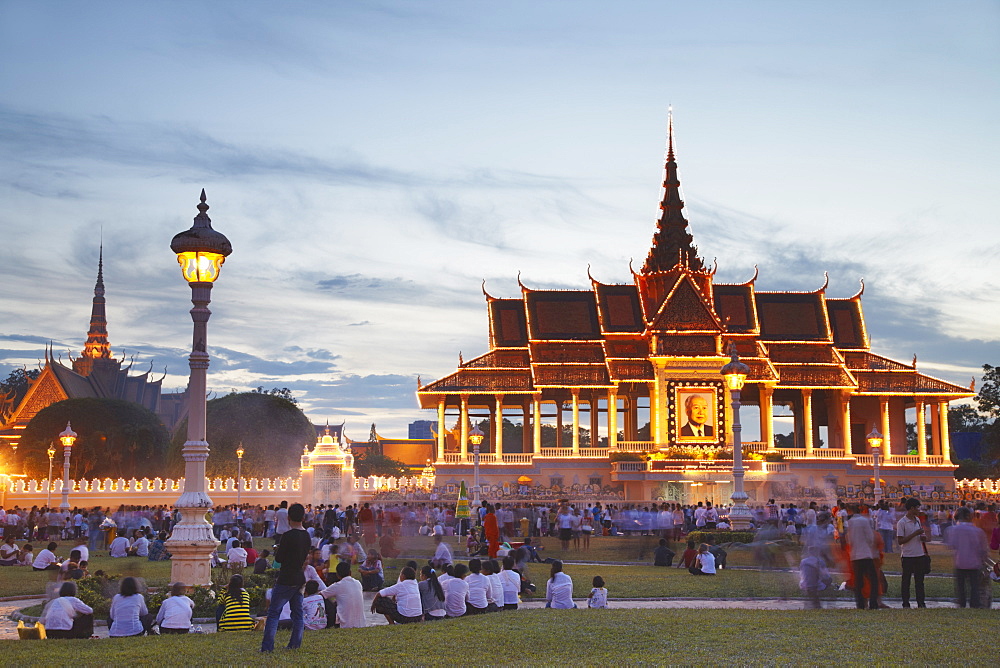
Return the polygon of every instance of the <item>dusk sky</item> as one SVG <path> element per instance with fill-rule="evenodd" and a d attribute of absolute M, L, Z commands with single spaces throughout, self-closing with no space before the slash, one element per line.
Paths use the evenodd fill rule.
<path fill-rule="evenodd" d="M 135 358 L 135 371 L 168 369 L 165 388 L 185 387 L 191 332 L 189 293 L 168 245 L 174 234 L 190 227 L 201 188 L 206 188 L 214 227 L 228 236 L 234 249 L 213 292 L 208 383 L 214 393 L 257 387 L 290 387 L 313 422 L 347 420 L 347 435 L 364 440 L 372 420 L 384 436 L 406 436 L 406 423 L 435 416 L 416 407 L 415 383 L 441 377 L 489 347 L 482 282 L 495 297 L 519 296 L 517 277 L 532 288 L 588 289 L 587 267 L 602 282 L 630 282 L 629 259 L 641 266 L 654 231 L 662 176 L 668 105 L 673 105 L 677 155 L 688 220 L 702 256 L 717 261 L 719 282 L 746 281 L 759 265 L 758 290 L 816 290 L 830 273 L 829 297 L 851 296 L 865 278 L 863 305 L 874 351 L 907 362 L 916 354 L 921 371 L 966 386 L 984 363 L 1000 364 L 1000 160 L 1000 2 L 467 2 L 299 3 L 231 2 L 93 3 L 0 1 L 0 254 L 0 373 L 37 365 L 49 340 L 66 363 L 85 343 L 102 229 L 109 330 L 113 352 Z"/>

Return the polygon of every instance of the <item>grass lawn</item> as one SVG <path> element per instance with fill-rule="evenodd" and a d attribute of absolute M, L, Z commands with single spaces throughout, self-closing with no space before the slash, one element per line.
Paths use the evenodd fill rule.
<path fill-rule="evenodd" d="M 994 643 L 973 640 L 977 631 L 995 628 L 997 612 L 942 609 L 865 611 L 845 610 L 789 611 L 699 610 L 534 610 L 413 625 L 345 630 L 307 631 L 303 647 L 295 651 L 277 650 L 272 657 L 258 655 L 261 633 L 229 633 L 222 644 L 218 635 L 170 636 L 92 641 L 3 641 L 6 660 L 11 665 L 134 665 L 136 660 L 167 665 L 483 665 L 523 664 L 544 665 L 615 665 L 626 663 L 705 665 L 737 664 L 792 665 L 868 664 L 885 660 L 913 665 L 996 665 Z M 278 634 L 278 648 L 287 642 L 288 632 Z"/>

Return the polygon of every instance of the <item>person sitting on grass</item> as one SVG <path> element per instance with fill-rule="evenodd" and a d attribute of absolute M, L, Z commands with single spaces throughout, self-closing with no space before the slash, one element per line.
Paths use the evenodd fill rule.
<path fill-rule="evenodd" d="M 435 536 L 434 539 L 436 547 L 434 556 L 429 562 L 431 566 L 436 569 L 440 569 L 449 564 L 453 561 L 452 553 L 448 544 L 444 541 L 442 536 Z"/>
<path fill-rule="evenodd" d="M 546 584 L 546 608 L 561 609 L 574 609 L 577 607 L 572 598 L 573 585 L 572 580 L 568 575 L 563 572 L 563 563 L 558 560 L 554 560 L 551 565 L 550 577 Z"/>
<path fill-rule="evenodd" d="M 31 566 L 34 561 L 33 546 L 30 544 L 25 544 L 20 553 L 20 560 L 17 565 L 26 566 Z"/>
<path fill-rule="evenodd" d="M 692 540 L 687 541 L 687 548 L 682 554 L 681 559 L 678 561 L 677 568 L 685 568 L 689 569 L 694 566 L 698 553 L 695 542 Z"/>
<path fill-rule="evenodd" d="M 667 544 L 667 540 L 661 538 L 659 541 L 659 545 L 654 551 L 654 566 L 663 567 L 670 567 L 675 556 L 675 552 L 670 549 Z"/>
<path fill-rule="evenodd" d="M 518 549 L 524 549 L 527 553 L 529 558 L 528 562 L 551 563 L 555 560 L 551 558 L 542 559 L 538 553 L 540 551 L 545 549 L 544 546 L 536 546 L 532 544 L 532 540 L 530 537 L 526 537 L 523 545 Z"/>
<path fill-rule="evenodd" d="M 144 597 L 138 590 L 138 581 L 133 577 L 126 577 L 121 580 L 120 592 L 113 597 L 109 615 L 111 622 L 109 630 L 109 637 L 122 637 L 139 636 L 145 634 L 148 629 L 147 622 L 148 611 Z"/>
<path fill-rule="evenodd" d="M 693 566 L 689 568 L 689 572 L 693 575 L 716 575 L 716 567 L 714 555 L 710 552 L 708 544 L 702 543 L 699 548 L 697 557 Z"/>
<path fill-rule="evenodd" d="M 115 538 L 109 547 L 109 556 L 113 558 L 123 558 L 129 556 L 130 544 L 128 538 L 125 537 L 124 532 L 119 530 Z"/>
<path fill-rule="evenodd" d="M 75 580 L 83 577 L 83 572 L 80 566 L 81 556 L 79 551 L 75 549 L 71 551 L 69 559 L 63 562 L 60 568 L 57 578 L 58 581 Z"/>
<path fill-rule="evenodd" d="M 320 588 L 319 583 L 314 580 L 311 580 L 306 583 L 304 590 L 304 597 L 302 603 L 302 607 L 305 629 L 310 630 L 321 630 L 328 627 L 325 605 L 325 599 L 318 593 Z"/>
<path fill-rule="evenodd" d="M 467 612 L 467 602 L 469 591 L 468 583 L 464 580 L 469 571 L 465 564 L 460 563 L 454 566 L 451 576 L 443 585 L 445 592 L 445 605 L 447 617 L 452 618 L 463 617 Z"/>
<path fill-rule="evenodd" d="M 228 586 L 219 596 L 219 605 L 222 609 L 222 613 L 218 623 L 218 631 L 245 631 L 252 630 L 255 626 L 255 620 L 250 611 L 250 595 L 243 587 L 244 580 L 242 575 L 234 574 L 230 579 Z"/>
<path fill-rule="evenodd" d="M 708 536 L 705 541 L 709 548 L 709 550 L 715 558 L 715 562 L 718 569 L 726 569 L 728 554 L 726 550 L 714 544 L 714 538 Z"/>
<path fill-rule="evenodd" d="M 268 559 L 271 554 L 269 549 L 263 549 L 254 564 L 254 568 L 253 573 L 256 575 L 260 575 L 265 574 L 270 565 Z"/>
<path fill-rule="evenodd" d="M 142 530 L 136 530 L 133 535 L 133 541 L 128 552 L 129 556 L 142 557 L 148 557 L 148 550 L 150 541 Z"/>
<path fill-rule="evenodd" d="M 20 550 L 15 543 L 15 540 L 12 529 L 8 528 L 8 534 L 5 538 L 4 542 L 0 547 L 0 566 L 11 566 L 16 565 L 20 559 Z"/>
<path fill-rule="evenodd" d="M 592 583 L 593 587 L 588 597 L 588 607 L 596 609 L 608 609 L 608 604 L 607 599 L 608 593 L 605 587 L 605 582 L 601 576 L 594 576 Z"/>
<path fill-rule="evenodd" d="M 364 591 L 378 591 L 384 583 L 384 574 L 383 565 L 378 551 L 374 549 L 369 551 L 366 560 L 359 567 L 362 585 Z"/>
<path fill-rule="evenodd" d="M 190 631 L 194 605 L 194 601 L 185 595 L 186 587 L 182 582 L 176 582 L 171 585 L 170 596 L 162 602 L 154 622 L 159 625 L 161 634 L 186 634 Z"/>
<path fill-rule="evenodd" d="M 58 548 L 57 542 L 50 542 L 45 549 L 41 550 L 32 563 L 32 567 L 34 571 L 57 570 L 62 566 L 53 552 Z"/>
<path fill-rule="evenodd" d="M 242 543 L 238 540 L 232 541 L 232 546 L 227 553 L 227 559 L 230 569 L 241 569 L 246 567 L 247 563 L 247 551 L 242 547 Z"/>
<path fill-rule="evenodd" d="M 77 585 L 72 582 L 64 582 L 60 587 L 59 596 L 47 604 L 39 620 L 46 628 L 46 637 L 52 639 L 89 639 L 93 632 L 93 609 L 77 598 Z"/>
<path fill-rule="evenodd" d="M 147 559 L 150 561 L 154 561 L 169 560 L 172 556 L 166 549 L 165 543 L 167 538 L 166 532 L 160 531 L 157 536 L 150 544 Z"/>
<path fill-rule="evenodd" d="M 372 611 L 382 613 L 390 624 L 403 624 L 423 621 L 423 612 L 419 588 L 416 578 L 415 570 L 408 566 L 402 569 L 399 581 L 395 584 L 380 591 L 376 595 L 372 604 Z M 394 602 L 390 603 L 393 598 Z"/>

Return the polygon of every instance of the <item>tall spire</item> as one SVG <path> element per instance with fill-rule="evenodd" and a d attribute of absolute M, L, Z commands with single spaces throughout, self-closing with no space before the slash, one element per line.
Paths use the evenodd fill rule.
<path fill-rule="evenodd" d="M 87 339 L 85 346 L 80 357 L 73 361 L 74 371 L 85 376 L 90 375 L 94 366 L 94 359 L 111 359 L 111 351 L 108 337 L 105 304 L 105 288 L 103 278 L 103 243 L 101 243 L 99 254 L 99 262 L 92 306 L 92 311 Z"/>
<path fill-rule="evenodd" d="M 674 141 L 672 115 L 672 108 L 668 113 L 668 145 L 663 186 L 664 192 L 660 207 L 662 211 L 653 239 L 653 243 L 642 270 L 644 274 L 660 271 L 665 271 L 680 265 L 695 271 L 705 271 L 702 259 L 697 256 L 697 247 L 692 244 L 693 238 L 688 229 L 688 223 L 683 214 L 684 203 L 680 197 L 680 186 L 674 152 Z"/>

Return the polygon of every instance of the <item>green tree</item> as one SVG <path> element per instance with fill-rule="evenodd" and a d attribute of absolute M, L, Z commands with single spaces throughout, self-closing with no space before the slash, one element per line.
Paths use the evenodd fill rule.
<path fill-rule="evenodd" d="M 236 450 L 242 442 L 245 452 L 242 465 L 243 477 L 278 477 L 297 475 L 304 446 L 313 444 L 316 440 L 315 427 L 296 405 L 286 398 L 270 393 L 248 392 L 230 394 L 207 402 L 207 438 L 212 451 L 205 465 L 208 477 L 235 477 L 238 469 Z M 175 476 L 183 475 L 182 447 L 186 440 L 187 424 L 186 418 L 178 426 L 171 443 L 169 463 L 171 474 Z"/>
<path fill-rule="evenodd" d="M 979 411 L 985 414 L 992 419 L 1000 417 L 1000 367 L 995 367 L 984 363 L 983 368 L 984 372 L 981 381 L 981 386 L 976 400 L 978 404 Z"/>
<path fill-rule="evenodd" d="M 47 448 L 53 444 L 57 452 L 55 460 L 57 469 L 62 460 L 62 448 L 57 439 L 69 421 L 78 436 L 72 452 L 71 463 L 71 475 L 74 479 L 91 478 L 119 478 L 166 477 L 165 464 L 169 443 L 169 433 L 156 415 L 139 404 L 115 399 L 80 398 L 58 402 L 43 409 L 28 423 L 21 437 L 18 457 L 23 456 L 24 471 L 30 478 L 45 478 L 48 472 Z"/>
<path fill-rule="evenodd" d="M 976 410 L 972 405 L 964 404 L 949 407 L 948 416 L 948 424 L 950 432 L 980 432 L 988 425 L 986 417 Z"/>
<path fill-rule="evenodd" d="M 273 388 L 266 392 L 263 387 L 259 386 L 256 389 L 252 390 L 253 393 L 270 395 L 279 397 L 288 400 L 293 404 L 298 405 L 297 399 L 293 396 L 292 391 L 288 388 Z M 233 391 L 232 394 L 238 394 L 237 392 Z"/>
<path fill-rule="evenodd" d="M 410 476 L 409 468 L 402 462 L 389 457 L 374 449 L 369 447 L 354 458 L 355 476 L 362 478 L 373 476 L 396 477 Z"/>

